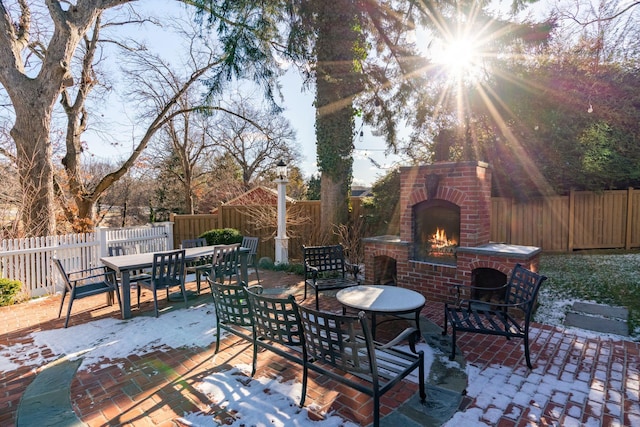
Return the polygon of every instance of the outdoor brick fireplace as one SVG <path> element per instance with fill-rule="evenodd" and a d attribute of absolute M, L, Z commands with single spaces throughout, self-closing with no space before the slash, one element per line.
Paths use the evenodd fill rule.
<path fill-rule="evenodd" d="M 496 282 L 505 283 L 514 265 L 518 263 L 537 272 L 540 248 L 490 242 L 491 222 L 491 172 L 488 164 L 481 162 L 443 162 L 430 165 L 401 168 L 400 209 L 400 236 L 381 236 L 364 239 L 365 255 L 365 284 L 394 284 L 419 291 L 429 299 L 435 301 L 450 301 L 453 295 L 454 285 L 494 286 Z M 479 298 L 489 298 L 493 296 L 480 294 L 472 296 Z"/>

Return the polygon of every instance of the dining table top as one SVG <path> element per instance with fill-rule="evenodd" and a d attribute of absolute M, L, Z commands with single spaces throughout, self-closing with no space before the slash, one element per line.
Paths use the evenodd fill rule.
<path fill-rule="evenodd" d="M 107 256 L 100 258 L 101 262 L 108 267 L 119 272 L 123 270 L 132 270 L 144 268 L 151 266 L 153 262 L 153 257 L 155 253 L 170 252 L 174 250 L 168 250 L 170 251 L 165 251 L 142 253 L 113 256 Z M 189 248 L 184 249 L 186 261 L 194 260 L 211 254 L 217 247 L 224 246 L 222 245 L 210 245 L 201 247 Z M 240 247 L 240 252 L 243 253 L 250 251 L 246 248 Z"/>

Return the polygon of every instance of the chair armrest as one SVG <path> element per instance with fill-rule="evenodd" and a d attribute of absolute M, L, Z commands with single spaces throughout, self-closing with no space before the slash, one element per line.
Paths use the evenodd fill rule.
<path fill-rule="evenodd" d="M 349 273 L 353 276 L 354 280 L 356 280 L 357 282 L 358 275 L 360 271 L 360 265 L 358 264 L 353 264 L 345 261 L 344 263 L 345 267 Z"/>
<path fill-rule="evenodd" d="M 258 295 L 260 295 L 263 293 L 264 289 L 264 287 L 260 285 L 251 285 L 253 286 L 246 287 L 246 289 Z"/>
<path fill-rule="evenodd" d="M 502 286 L 498 287 L 487 287 L 469 286 L 462 284 L 457 283 L 452 285 L 450 289 L 450 293 L 455 293 L 456 303 L 459 307 L 463 302 L 468 300 L 462 297 L 462 289 L 476 290 L 474 289 L 485 291 L 490 291 L 490 292 L 502 290 L 507 288 L 508 282 Z"/>
<path fill-rule="evenodd" d="M 305 262 L 305 279 L 309 278 L 309 277 L 313 279 L 314 281 L 318 279 L 317 278 L 319 274 L 319 269 L 316 267 L 310 265 Z"/>
<path fill-rule="evenodd" d="M 503 285 L 498 287 L 488 287 L 470 286 L 462 284 L 456 283 L 458 284 L 453 284 L 451 285 L 459 289 L 461 288 L 470 289 L 477 289 L 485 291 L 495 291 L 504 289 L 508 286 L 508 282 Z"/>
<path fill-rule="evenodd" d="M 415 344 L 420 338 L 419 330 L 414 327 L 408 327 L 397 336 L 387 343 L 379 345 L 376 345 L 376 348 L 383 349 L 387 349 L 396 346 L 403 341 L 408 340 L 412 352 L 416 353 L 415 348 Z"/>
<path fill-rule="evenodd" d="M 74 283 L 90 281 L 96 279 L 100 278 L 105 281 L 115 284 L 117 282 L 116 275 L 115 271 L 103 266 L 104 267 L 95 267 L 80 271 L 74 272 L 68 274 L 69 281 Z"/>
<path fill-rule="evenodd" d="M 520 308 L 525 306 L 531 303 L 531 301 L 527 301 L 520 303 L 497 303 L 478 300 L 468 299 L 461 299 L 459 306 L 465 305 L 467 309 L 471 310 L 471 304 L 476 303 L 476 304 L 489 305 L 493 307 L 500 308 Z"/>
<path fill-rule="evenodd" d="M 104 276 L 109 275 L 115 275 L 115 271 L 110 269 L 105 266 L 98 267 L 94 267 L 83 270 L 68 273 L 69 279 L 73 281 L 74 280 L 85 279 Z"/>

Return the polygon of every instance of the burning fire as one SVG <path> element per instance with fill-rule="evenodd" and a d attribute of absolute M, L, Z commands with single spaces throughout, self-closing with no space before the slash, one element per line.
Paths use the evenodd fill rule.
<path fill-rule="evenodd" d="M 429 240 L 432 249 L 441 249 L 446 248 L 457 245 L 457 240 L 449 240 L 444 229 L 437 228 L 435 233 L 431 237 Z"/>

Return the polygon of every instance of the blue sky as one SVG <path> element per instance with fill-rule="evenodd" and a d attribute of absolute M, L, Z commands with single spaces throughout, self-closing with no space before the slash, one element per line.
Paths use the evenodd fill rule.
<path fill-rule="evenodd" d="M 298 164 L 306 178 L 316 173 L 315 112 L 313 105 L 314 94 L 313 89 L 303 92 L 302 80 L 296 70 L 290 69 L 281 80 L 285 111 L 284 115 L 296 131 L 297 140 L 301 153 L 301 158 Z M 117 129 L 110 131 L 111 137 L 123 144 L 114 148 L 104 143 L 105 135 L 96 133 L 87 135 L 90 152 L 100 158 L 106 159 L 123 158 L 130 154 L 133 144 L 138 142 L 139 138 L 132 139 L 132 135 L 139 135 L 146 127 L 146 123 L 137 123 L 135 119 L 135 111 L 115 95 L 111 95 L 105 103 L 103 119 Z M 363 137 L 354 138 L 355 150 L 354 154 L 353 185 L 369 185 L 385 173 L 384 169 L 376 168 L 370 158 L 383 167 L 388 167 L 399 161 L 398 156 L 386 156 L 384 138 L 372 136 L 370 128 L 362 127 Z M 188 17 L 182 5 L 174 0 L 148 0 L 133 4 L 134 8 L 145 16 L 152 14 L 162 22 L 166 22 L 167 18 Z M 177 54 L 181 51 L 166 33 L 150 26 L 134 30 L 132 25 L 127 31 L 131 31 L 136 38 L 146 41 L 152 49 L 162 49 L 163 56 L 170 58 L 173 52 Z M 110 64 L 109 69 L 117 71 L 117 64 Z M 360 130 L 358 122 L 356 130 Z"/>

